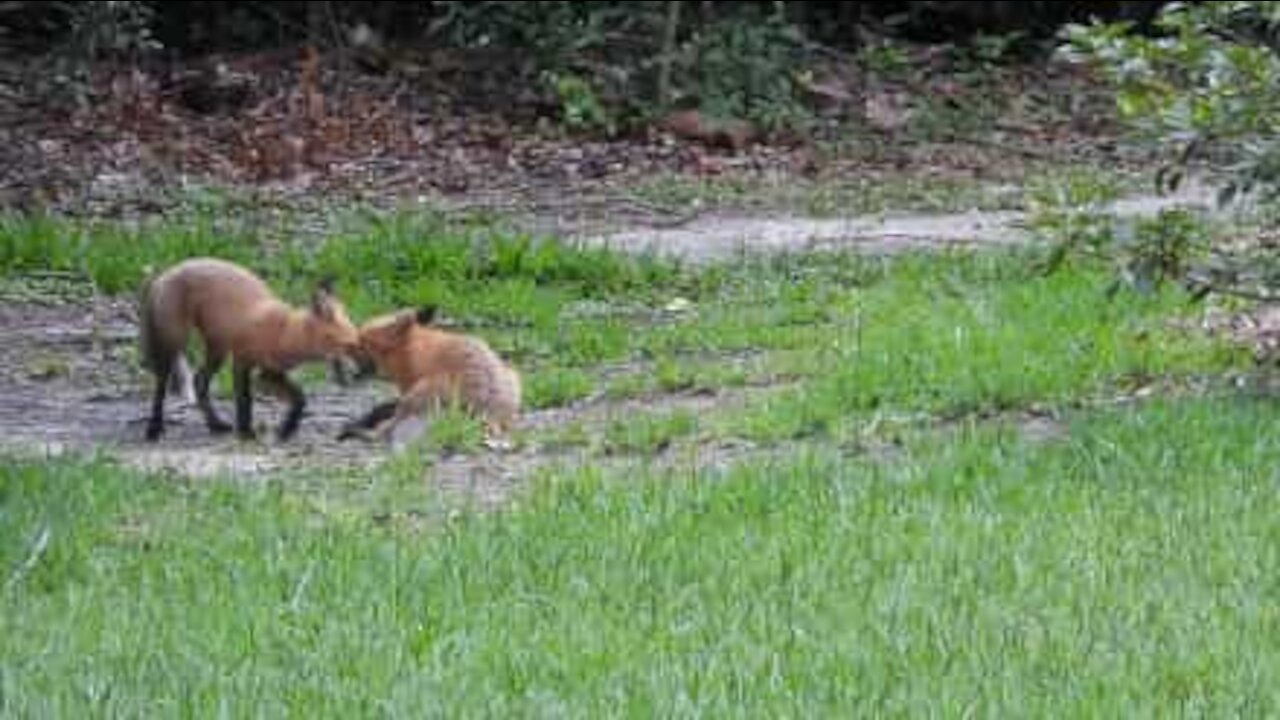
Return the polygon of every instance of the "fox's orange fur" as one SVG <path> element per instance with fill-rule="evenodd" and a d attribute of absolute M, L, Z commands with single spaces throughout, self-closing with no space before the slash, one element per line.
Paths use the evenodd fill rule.
<path fill-rule="evenodd" d="M 435 310 L 429 307 L 417 310 L 408 309 L 371 319 L 360 327 L 361 356 L 377 373 L 395 384 L 399 392 L 397 400 L 376 407 L 364 417 L 348 425 L 340 437 L 363 436 L 377 439 L 386 437 L 399 423 L 428 411 L 438 409 L 455 401 L 483 420 L 490 439 L 495 439 L 512 429 L 520 411 L 522 384 L 518 372 L 504 361 L 480 338 L 456 333 L 430 326 Z"/>
<path fill-rule="evenodd" d="M 325 360 L 337 363 L 344 357 L 354 357 L 359 347 L 359 334 L 327 280 L 316 285 L 309 309 L 295 308 L 282 300 L 257 275 L 233 263 L 213 258 L 191 258 L 145 280 L 140 295 L 140 353 L 144 365 L 157 377 L 146 438 L 156 440 L 164 431 L 163 408 L 167 387 L 185 367 L 184 352 L 192 329 L 204 339 L 205 364 L 195 375 L 194 393 L 211 433 L 225 433 L 232 428 L 218 416 L 209 399 L 209 384 L 229 355 L 232 360 L 235 390 L 236 430 L 241 437 L 253 438 L 250 379 L 255 368 L 267 389 L 289 403 L 289 409 L 277 432 L 281 439 L 287 439 L 296 431 L 306 404 L 302 391 L 286 374 L 300 363 Z"/>

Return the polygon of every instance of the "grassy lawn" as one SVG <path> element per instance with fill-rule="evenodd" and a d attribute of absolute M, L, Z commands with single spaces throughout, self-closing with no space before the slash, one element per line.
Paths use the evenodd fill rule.
<path fill-rule="evenodd" d="M 1036 446 L 999 427 L 966 427 L 949 437 L 914 438 L 904 461 L 883 465 L 806 452 L 718 475 L 602 477 L 591 470 L 545 482 L 520 507 L 411 533 L 319 516 L 288 488 L 203 485 L 132 475 L 103 462 L 8 463 L 0 476 L 0 556 L 9 578 L 0 615 L 0 680 L 6 711 L 18 716 L 218 714 L 292 716 L 440 715 L 627 716 L 909 713 L 1110 716 L 1190 714 L 1268 716 L 1280 707 L 1280 628 L 1276 507 L 1280 428 L 1266 404 L 1232 399 L 1151 405 L 1077 420 L 1069 443 Z"/>
<path fill-rule="evenodd" d="M 16 716 L 794 716 L 798 715 L 1267 716 L 1280 711 L 1280 525 L 1276 525 L 1280 423 L 1268 400 L 1231 392 L 1167 396 L 1101 409 L 1088 402 L 1163 380 L 1177 385 L 1238 367 L 1240 356 L 1170 322 L 1190 309 L 1177 291 L 1107 298 L 1107 273 L 1080 265 L 1048 277 L 1035 273 L 1032 253 L 913 255 L 886 260 L 837 253 L 694 267 L 516 238 L 482 225 L 456 227 L 429 216 L 398 215 L 337 231 L 322 245 L 271 243 L 213 213 L 140 228 L 10 219 L 0 222 L 0 269 L 10 281 L 33 269 L 83 273 L 106 293 L 131 293 L 144 265 L 209 251 L 250 263 L 295 300 L 317 274 L 333 272 L 358 319 L 402 305 L 437 302 L 447 316 L 489 340 L 524 371 L 532 410 L 565 409 L 567 419 L 524 431 L 521 443 L 583 447 L 588 460 L 575 469 L 537 471 L 499 511 L 456 511 L 422 481 L 430 456 L 405 454 L 366 478 L 288 475 L 250 482 L 210 482 L 136 471 L 107 457 L 4 461 L 0 489 L 0 714 Z M 650 454 L 712 440 L 739 440 L 770 451 L 719 471 L 685 463 L 611 470 L 605 456 Z M 1047 440 L 985 415 L 1048 406 L 1063 415 L 1062 432 Z M 476 448 L 474 433 L 447 422 L 432 447 Z M 741 403 L 674 407 L 672 398 L 740 394 Z M 889 456 L 850 450 L 869 437 L 894 444 Z"/>

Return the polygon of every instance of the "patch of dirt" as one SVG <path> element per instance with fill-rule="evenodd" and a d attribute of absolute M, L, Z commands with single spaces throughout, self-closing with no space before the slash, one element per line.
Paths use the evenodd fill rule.
<path fill-rule="evenodd" d="M 150 378 L 136 363 L 136 327 L 131 306 L 123 299 L 100 299 L 88 305 L 5 305 L 0 312 L 0 393 L 6 401 L 0 407 L 0 436 L 6 446 L 55 453 L 105 448 L 118 451 L 129 461 L 150 469 L 173 468 L 192 475 L 239 474 L 276 469 L 299 458 L 321 458 L 324 463 L 369 461 L 358 452 L 327 450 L 339 425 L 376 399 L 371 388 L 361 387 L 340 392 L 326 387 L 310 392 L 308 414 L 295 442 L 278 446 L 270 434 L 281 410 L 279 402 L 265 395 L 255 401 L 255 420 L 263 440 L 249 445 L 209 435 L 197 409 L 184 403 L 180 397 L 171 397 L 167 409 L 167 433 L 158 443 L 148 443 L 141 437 L 149 410 Z M 219 408 L 228 419 L 232 409 L 224 402 Z"/>
<path fill-rule="evenodd" d="M 963 247 L 1020 245 L 1032 241 L 1024 226 L 1028 214 L 1015 211 L 974 211 L 961 213 L 908 213 L 823 219 L 794 216 L 750 216 L 715 214 L 699 217 L 680 227 L 633 229 L 603 234 L 578 234 L 570 239 L 588 246 L 601 246 L 627 252 L 651 252 L 695 262 L 717 261 L 744 253 L 858 249 L 872 254 Z M 1213 192 L 1202 185 L 1189 183 L 1175 193 L 1162 196 L 1136 196 L 1116 201 L 1109 209 L 1120 217 L 1150 217 L 1167 208 L 1193 206 L 1207 209 L 1213 206 Z"/>
<path fill-rule="evenodd" d="M 308 390 L 308 412 L 295 438 L 283 444 L 272 436 L 283 406 L 268 394 L 255 397 L 254 414 L 260 440 L 248 443 L 208 433 L 198 408 L 171 394 L 166 410 L 166 434 L 153 444 L 142 437 L 149 410 L 151 379 L 136 363 L 134 310 L 128 299 L 97 298 L 84 303 L 0 303 L 0 448 L 13 454 L 46 456 L 104 451 L 137 468 L 196 477 L 252 480 L 276 473 L 295 475 L 308 469 L 372 472 L 398 450 L 393 446 L 335 439 L 341 425 L 390 395 L 390 389 L 378 382 L 342 388 L 328 382 Z M 519 447 L 433 457 L 427 479 L 447 494 L 464 496 L 486 508 L 498 505 L 539 468 L 587 461 L 584 450 L 547 448 L 534 443 Z M 598 397 L 571 406 L 525 412 L 520 426 L 536 432 L 578 421 L 593 428 L 643 412 L 705 411 L 748 399 L 760 389 L 718 393 L 695 392 L 613 402 Z M 226 420 L 232 417 L 231 402 L 215 398 L 215 402 Z"/>

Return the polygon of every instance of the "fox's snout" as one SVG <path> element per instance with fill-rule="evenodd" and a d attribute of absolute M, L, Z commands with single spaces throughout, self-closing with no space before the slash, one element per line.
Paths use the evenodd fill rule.
<path fill-rule="evenodd" d="M 353 327 L 348 331 L 343 333 L 339 340 L 339 346 L 343 354 L 353 358 L 364 355 L 363 346 L 357 330 Z"/>
<path fill-rule="evenodd" d="M 334 378 L 340 385 L 345 386 L 350 384 L 352 376 L 358 381 L 363 375 L 364 354 L 362 350 L 358 332 L 353 329 L 350 333 L 343 329 L 331 337 L 331 347 L 335 348 L 330 354 L 329 359 Z"/>
<path fill-rule="evenodd" d="M 353 381 L 365 381 L 378 373 L 376 354 L 364 334 L 357 328 L 352 336 L 343 340 L 341 347 L 340 357 L 334 362 L 342 362 L 351 371 L 350 376 Z"/>

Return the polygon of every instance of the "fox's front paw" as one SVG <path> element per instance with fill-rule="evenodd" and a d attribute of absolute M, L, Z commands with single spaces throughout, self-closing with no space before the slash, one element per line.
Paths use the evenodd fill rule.
<path fill-rule="evenodd" d="M 145 432 L 145 439 L 150 442 L 155 442 L 163 435 L 164 429 L 163 423 L 152 421 L 148 423 Z"/>
<path fill-rule="evenodd" d="M 366 428 L 356 425 L 349 425 L 343 427 L 337 436 L 337 441 L 343 441 L 351 439 L 356 439 L 368 442 L 373 440 L 373 434 Z"/>

